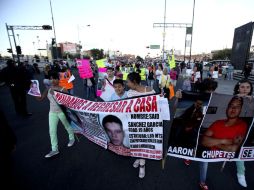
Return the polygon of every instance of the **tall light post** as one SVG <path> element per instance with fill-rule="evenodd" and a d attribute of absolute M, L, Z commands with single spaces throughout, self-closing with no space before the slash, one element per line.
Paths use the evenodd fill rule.
<path fill-rule="evenodd" d="M 191 36 L 190 49 L 190 62 L 191 60 L 191 55 L 192 47 L 192 43 L 193 29 L 194 20 L 195 6 L 195 0 L 193 2 L 193 10 L 192 23 L 192 27 Z"/>
<path fill-rule="evenodd" d="M 166 0 L 165 0 L 164 11 L 164 19 L 163 34 L 163 50 L 162 48 L 163 57 L 162 55 L 163 59 L 162 57 L 163 63 L 165 60 L 165 55 L 164 57 L 165 51 L 165 39 L 166 31 L 165 33 L 166 29 L 165 31 L 166 25 Z"/>
<path fill-rule="evenodd" d="M 32 44 L 33 42 L 34 54 L 36 54 L 35 47 L 35 42 L 33 40 Z"/>
<path fill-rule="evenodd" d="M 52 20 L 54 35 L 56 47 L 56 57 L 58 60 L 58 53 L 57 46 L 57 42 L 55 28 L 54 20 L 52 7 L 51 0 L 49 0 L 50 4 L 51 12 Z M 53 46 L 52 47 L 53 49 Z"/>
<path fill-rule="evenodd" d="M 38 51 L 41 58 L 40 44 L 40 40 L 38 35 L 37 37 L 38 47 Z"/>
<path fill-rule="evenodd" d="M 81 28 L 79 27 L 90 27 L 92 25 L 89 24 L 85 26 L 80 26 L 78 23 L 77 27 L 78 35 L 78 43 L 81 44 L 80 35 L 80 30 Z"/>
<path fill-rule="evenodd" d="M 17 34 L 19 45 L 20 47 L 20 43 L 19 34 Z"/>
<path fill-rule="evenodd" d="M 80 53 L 80 58 L 82 58 L 81 49 L 83 49 L 79 47 L 82 47 L 80 37 L 80 30 L 81 28 L 79 27 L 89 27 L 92 25 L 88 24 L 85 26 L 80 26 L 78 23 L 77 27 L 78 35 L 78 45 L 79 49 L 78 47 L 78 53 Z"/>

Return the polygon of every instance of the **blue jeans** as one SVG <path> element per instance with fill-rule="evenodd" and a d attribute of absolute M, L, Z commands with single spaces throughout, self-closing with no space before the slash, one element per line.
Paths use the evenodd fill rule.
<path fill-rule="evenodd" d="M 237 170 L 237 174 L 241 175 L 245 175 L 245 168 L 244 161 L 236 161 Z"/>
<path fill-rule="evenodd" d="M 96 98 L 96 95 L 95 86 L 86 86 L 86 96 L 85 97 L 87 100 L 91 98 L 92 97 Z"/>
<path fill-rule="evenodd" d="M 68 89 L 68 93 L 71 95 L 74 95 L 74 89 L 72 88 L 73 89 Z"/>
<path fill-rule="evenodd" d="M 153 90 L 154 86 L 154 80 L 149 80 L 148 78 L 148 86 L 150 86 Z"/>
<path fill-rule="evenodd" d="M 206 182 L 207 172 L 208 166 L 208 162 L 201 162 L 199 163 L 200 175 L 200 181 L 201 183 L 205 183 Z"/>

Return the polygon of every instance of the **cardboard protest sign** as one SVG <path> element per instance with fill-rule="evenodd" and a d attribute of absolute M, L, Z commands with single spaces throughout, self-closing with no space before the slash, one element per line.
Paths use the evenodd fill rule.
<path fill-rule="evenodd" d="M 28 92 L 29 95 L 40 97 L 41 95 L 41 93 L 39 87 L 39 81 L 37 80 L 31 80 L 31 87 L 29 91 Z"/>
<path fill-rule="evenodd" d="M 166 117 L 168 121 L 170 117 L 169 112 L 169 108 L 166 109 L 167 99 L 163 98 L 158 95 L 153 95 L 111 102 L 95 102 L 75 97 L 70 95 L 55 91 L 54 96 L 58 104 L 65 107 L 67 111 L 66 112 L 67 117 L 70 121 L 73 128 L 74 128 L 74 132 L 82 134 L 90 140 L 103 148 L 108 149 L 120 155 L 127 156 L 158 160 L 162 159 L 163 149 L 162 151 L 163 139 L 163 121 Z"/>
<path fill-rule="evenodd" d="M 195 97 L 192 102 L 192 106 L 187 106 L 187 102 L 191 100 L 187 98 L 180 103 L 177 109 L 176 115 L 173 121 L 169 144 L 168 155 L 183 158 L 208 162 L 212 162 L 232 160 L 254 160 L 254 141 L 253 118 L 253 114 L 247 114 L 248 106 L 245 101 L 249 101 L 245 98 L 234 96 L 213 93 L 208 104 L 208 94 L 206 94 L 206 100 L 204 99 L 204 95 Z M 182 107 L 185 108 L 182 114 L 178 114 Z"/>
<path fill-rule="evenodd" d="M 108 60 L 104 59 L 99 59 L 101 60 L 96 60 L 96 65 L 97 63 L 98 68 L 102 68 L 106 67 L 105 62 Z"/>
<path fill-rule="evenodd" d="M 80 77 L 83 79 L 92 78 L 93 76 L 93 72 L 90 65 L 90 60 L 88 59 L 79 59 L 75 62 L 77 62 L 77 66 L 79 73 Z"/>

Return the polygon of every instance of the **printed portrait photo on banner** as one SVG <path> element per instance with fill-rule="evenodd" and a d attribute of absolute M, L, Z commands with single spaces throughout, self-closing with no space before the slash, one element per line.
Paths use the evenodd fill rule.
<path fill-rule="evenodd" d="M 228 159 L 237 158 L 241 147 L 246 138 L 248 131 L 252 121 L 252 118 L 248 117 L 241 117 L 241 112 L 244 110 L 243 105 L 243 98 L 238 96 L 233 96 L 218 94 L 214 94 L 208 108 L 200 133 L 199 140 L 198 155 L 204 158 L 224 158 Z M 211 111 L 209 108 L 212 108 Z"/>
<path fill-rule="evenodd" d="M 104 129 L 108 138 L 108 149 L 116 153 L 117 154 L 125 156 L 130 156 L 130 149 L 129 140 L 127 132 L 129 131 L 125 130 L 124 129 L 124 123 L 121 121 L 124 121 L 124 119 L 113 115 L 106 115 L 101 121 L 103 129 Z"/>
<path fill-rule="evenodd" d="M 31 80 L 31 87 L 28 93 L 29 95 L 36 96 L 41 96 L 41 94 L 39 88 L 39 84 L 38 80 Z"/>
<path fill-rule="evenodd" d="M 208 105 L 208 101 L 210 96 L 199 96 L 199 94 L 195 95 L 188 96 L 188 94 L 182 94 L 184 95 L 178 104 L 173 122 L 171 126 L 171 130 L 169 140 L 169 148 L 168 150 L 170 154 L 175 154 L 185 156 L 194 157 L 195 153 L 195 148 L 197 145 L 198 134 L 204 115 L 204 111 Z"/>
<path fill-rule="evenodd" d="M 108 115 L 104 117 L 102 121 L 102 125 L 109 138 L 109 142 L 113 144 L 113 145 L 120 146 L 124 146 L 124 141 L 125 133 L 124 133 L 122 121 L 117 117 L 113 115 Z"/>
<path fill-rule="evenodd" d="M 80 113 L 77 111 L 72 111 L 71 109 L 67 108 L 66 111 L 66 116 L 69 122 L 75 133 L 83 133 L 84 129 L 82 127 L 82 117 L 81 113 Z"/>

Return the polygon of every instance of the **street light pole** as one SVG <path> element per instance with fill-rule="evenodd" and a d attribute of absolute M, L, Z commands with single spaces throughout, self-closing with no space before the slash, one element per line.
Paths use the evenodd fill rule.
<path fill-rule="evenodd" d="M 162 49 L 163 53 L 163 59 L 162 57 L 163 62 L 166 60 L 164 59 L 165 57 L 164 58 L 165 50 L 165 38 L 166 32 L 165 31 L 166 25 L 165 27 L 166 23 L 166 0 L 165 0 L 164 13 L 164 19 L 163 34 L 163 51 Z"/>
<path fill-rule="evenodd" d="M 194 0 L 193 5 L 193 10 L 192 23 L 192 27 L 191 36 L 190 49 L 190 62 L 191 60 L 191 55 L 192 47 L 192 43 L 193 29 L 194 20 L 195 6 L 195 0 Z"/>
<path fill-rule="evenodd" d="M 33 43 L 34 53 L 35 54 L 36 54 L 35 47 L 35 42 L 31 42 Z"/>
<path fill-rule="evenodd" d="M 56 36 L 55 27 L 54 20 L 52 7 L 51 0 L 49 0 L 50 2 L 51 13 L 52 19 L 53 28 L 55 41 L 56 47 L 56 58 L 58 59 L 57 43 Z M 52 48 L 53 48 L 53 47 L 52 46 Z"/>
<path fill-rule="evenodd" d="M 14 55 L 12 46 L 10 38 L 10 33 L 9 35 L 8 26 L 6 22 L 6 28 L 7 32 L 10 45 L 11 51 L 12 49 L 12 55 L 14 61 Z"/>
<path fill-rule="evenodd" d="M 78 23 L 77 27 L 78 35 L 78 42 L 81 46 L 80 33 L 80 29 L 81 29 Z M 92 25 L 89 24 L 85 26 L 80 26 L 83 27 L 90 27 Z"/>
<path fill-rule="evenodd" d="M 17 46 L 15 36 L 13 27 L 11 27 L 12 34 L 14 41 L 15 48 L 17 56 L 18 62 L 18 64 L 20 64 L 20 60 L 19 55 L 17 51 Z"/>
<path fill-rule="evenodd" d="M 40 43 L 39 36 L 37 36 L 38 46 L 38 51 L 41 58 L 40 46 Z"/>
<path fill-rule="evenodd" d="M 17 34 L 19 45 L 20 47 L 20 43 L 19 34 Z"/>
<path fill-rule="evenodd" d="M 80 49 L 81 45 L 80 34 L 80 29 L 81 29 L 78 23 L 77 27 L 78 33 L 78 41 L 79 49 L 80 57 L 82 60 L 81 49 L 81 47 Z M 88 24 L 85 26 L 80 26 L 83 27 L 89 27 L 92 25 Z"/>

